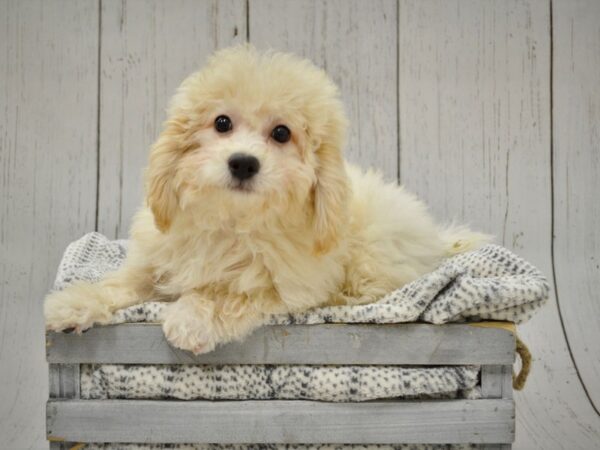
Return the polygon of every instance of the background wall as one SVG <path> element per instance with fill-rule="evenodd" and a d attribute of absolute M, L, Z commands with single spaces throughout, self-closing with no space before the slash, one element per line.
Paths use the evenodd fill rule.
<path fill-rule="evenodd" d="M 260 48 L 286 49 L 310 58 L 329 72 L 341 88 L 352 123 L 347 154 L 350 160 L 381 169 L 389 180 L 399 180 L 422 197 L 441 221 L 455 218 L 496 235 L 499 242 L 532 261 L 545 272 L 555 287 L 549 304 L 520 331 L 536 358 L 533 372 L 525 391 L 517 394 L 517 449 L 596 448 L 600 442 L 600 203 L 596 198 L 600 188 L 600 2 L 596 0 L 523 0 L 519 1 L 433 0 L 197 0 L 143 1 L 109 0 L 0 0 L 0 448 L 45 448 L 44 409 L 47 387 L 41 306 L 65 244 L 94 229 L 112 237 L 125 237 L 131 216 L 141 199 L 141 170 L 145 164 L 148 148 L 158 133 L 168 99 L 184 76 L 199 67 L 212 50 L 248 40 Z"/>

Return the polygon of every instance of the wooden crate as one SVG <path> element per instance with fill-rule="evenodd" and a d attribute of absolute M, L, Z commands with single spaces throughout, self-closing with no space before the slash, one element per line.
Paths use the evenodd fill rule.
<path fill-rule="evenodd" d="M 47 435 L 53 449 L 65 449 L 81 442 L 158 443 L 329 443 L 333 444 L 454 443 L 482 444 L 482 448 L 509 448 L 514 438 L 515 409 L 512 397 L 511 375 L 515 354 L 515 338 L 510 331 L 497 328 L 484 328 L 466 324 L 315 325 L 267 326 L 252 334 L 245 342 L 226 345 L 209 354 L 196 356 L 173 348 L 166 342 L 159 324 L 123 324 L 92 329 L 83 335 L 52 333 L 47 334 L 47 359 L 50 365 L 50 398 L 47 404 Z M 226 401 L 82 400 L 79 395 L 79 367 L 84 363 L 107 364 L 265 364 L 401 365 L 406 366 L 481 365 L 482 398 L 475 400 L 385 400 L 356 403 L 335 403 L 295 400 Z"/>

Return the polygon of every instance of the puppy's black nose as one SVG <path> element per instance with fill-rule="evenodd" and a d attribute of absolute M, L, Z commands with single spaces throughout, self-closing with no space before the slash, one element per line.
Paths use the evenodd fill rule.
<path fill-rule="evenodd" d="M 251 178 L 259 172 L 260 166 L 259 160 L 256 157 L 242 153 L 235 153 L 229 158 L 228 162 L 229 170 L 233 177 L 239 180 L 245 180 Z"/>

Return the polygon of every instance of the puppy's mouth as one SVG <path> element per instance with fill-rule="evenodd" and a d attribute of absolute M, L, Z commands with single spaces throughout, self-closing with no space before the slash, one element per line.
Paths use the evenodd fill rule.
<path fill-rule="evenodd" d="M 237 192 L 246 193 L 250 193 L 255 192 L 255 190 L 251 182 L 247 181 L 241 181 L 235 180 L 231 182 L 230 181 L 229 186 L 228 186 L 230 190 Z"/>

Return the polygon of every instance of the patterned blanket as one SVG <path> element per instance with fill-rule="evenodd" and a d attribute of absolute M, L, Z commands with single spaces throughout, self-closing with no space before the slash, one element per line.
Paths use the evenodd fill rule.
<path fill-rule="evenodd" d="M 477 382 L 479 368 L 473 366 L 412 368 L 389 366 L 235 366 L 165 366 L 87 365 L 82 367 L 81 376 L 82 398 L 268 399 L 307 399 L 329 401 L 362 401 L 381 398 L 464 397 L 478 397 Z M 535 267 L 506 249 L 496 245 L 488 245 L 478 250 L 462 254 L 446 260 L 434 271 L 368 305 L 325 307 L 298 314 L 272 316 L 270 324 L 367 323 L 393 323 L 421 321 L 439 324 L 449 322 L 486 320 L 504 320 L 519 323 L 526 321 L 548 299 L 549 287 L 545 278 Z M 76 280 L 96 281 L 109 271 L 118 269 L 126 257 L 127 241 L 110 241 L 99 233 L 90 233 L 69 245 L 60 264 L 54 289 L 61 289 Z M 150 302 L 117 311 L 112 323 L 158 321 L 165 303 Z"/>

